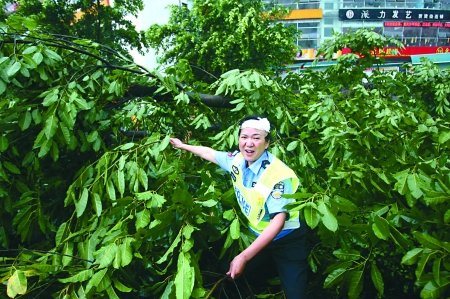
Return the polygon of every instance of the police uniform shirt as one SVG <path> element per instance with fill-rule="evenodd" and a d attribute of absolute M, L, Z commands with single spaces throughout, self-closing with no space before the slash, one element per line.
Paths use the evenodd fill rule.
<path fill-rule="evenodd" d="M 278 213 L 287 211 L 285 205 L 293 201 L 293 199 L 284 198 L 282 194 L 293 194 L 291 180 L 287 179 L 276 184 L 265 203 L 265 208 L 266 212 L 262 221 L 269 221 L 272 217 Z M 262 156 L 248 167 L 246 162 L 244 159 L 240 168 L 243 173 L 243 185 L 248 188 L 254 186 L 267 166 L 272 161 L 274 156 L 267 151 L 265 151 Z M 221 168 L 231 174 L 233 160 L 238 151 L 233 153 L 216 151 L 215 157 L 218 164 Z M 290 231 L 285 230 L 285 231 L 280 232 L 276 239 L 277 239 L 285 235 Z"/>

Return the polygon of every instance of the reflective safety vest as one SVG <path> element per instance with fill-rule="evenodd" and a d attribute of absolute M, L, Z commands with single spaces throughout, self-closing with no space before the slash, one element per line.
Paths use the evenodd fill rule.
<path fill-rule="evenodd" d="M 242 212 L 248 219 L 250 228 L 260 234 L 268 225 L 270 221 L 261 221 L 266 213 L 265 206 L 265 202 L 271 194 L 275 185 L 283 180 L 291 179 L 292 187 L 292 191 L 295 192 L 299 185 L 299 180 L 293 171 L 279 159 L 273 155 L 273 159 L 263 172 L 259 179 L 253 187 L 245 187 L 243 184 L 243 173 L 241 168 L 244 161 L 243 154 L 237 153 L 232 162 L 231 175 L 236 197 Z M 289 216 L 286 220 L 283 229 L 292 229 L 299 228 L 299 211 L 294 212 L 289 212 Z"/>

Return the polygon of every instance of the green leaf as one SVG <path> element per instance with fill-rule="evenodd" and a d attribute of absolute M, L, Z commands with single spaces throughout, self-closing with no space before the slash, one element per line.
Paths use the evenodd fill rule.
<path fill-rule="evenodd" d="M 72 276 L 65 278 L 59 278 L 58 281 L 60 281 L 62 283 L 72 283 L 85 281 L 92 277 L 93 273 L 94 273 L 92 269 L 86 269 L 88 270 L 83 270 L 79 272 Z"/>
<path fill-rule="evenodd" d="M 195 231 L 195 227 L 189 224 L 188 224 L 184 226 L 183 226 L 182 230 L 182 234 L 185 239 L 191 239 L 191 236 L 194 231 Z"/>
<path fill-rule="evenodd" d="M 110 284 L 109 284 L 107 288 L 106 289 L 107 294 L 109 299 L 120 299 L 120 298 Z"/>
<path fill-rule="evenodd" d="M 338 249 L 333 251 L 333 255 L 337 257 L 339 260 L 344 261 L 355 261 L 360 259 L 361 258 L 361 254 L 359 251 L 350 249 Z"/>
<path fill-rule="evenodd" d="M 119 170 L 117 172 L 117 187 L 119 192 L 122 198 L 125 191 L 125 175 L 123 171 Z"/>
<path fill-rule="evenodd" d="M 228 210 L 224 211 L 222 217 L 226 220 L 230 221 L 234 219 L 235 217 L 235 213 L 233 209 Z"/>
<path fill-rule="evenodd" d="M 0 95 L 4 93 L 5 92 L 7 87 L 6 83 L 2 80 L 0 78 Z"/>
<path fill-rule="evenodd" d="M 353 202 L 347 199 L 340 196 L 335 196 L 331 199 L 333 203 L 333 206 L 336 206 L 340 211 L 347 212 L 352 212 L 357 210 L 359 208 Z"/>
<path fill-rule="evenodd" d="M 75 204 L 77 215 L 78 218 L 82 216 L 86 208 L 88 200 L 89 192 L 87 188 L 83 188 L 83 190 L 79 201 L 75 201 Z"/>
<path fill-rule="evenodd" d="M 404 171 L 398 172 L 394 174 L 394 177 L 397 181 L 394 186 L 394 189 L 398 191 L 401 195 L 405 195 L 407 193 L 408 189 L 407 181 L 409 173 L 409 169 L 405 169 Z"/>
<path fill-rule="evenodd" d="M 174 281 L 169 281 L 167 284 L 165 290 L 164 288 L 164 292 L 161 296 L 161 299 L 172 299 L 173 297 L 172 292 L 173 294 L 174 286 Z"/>
<path fill-rule="evenodd" d="M 425 268 L 430 259 L 436 252 L 434 251 L 424 251 L 421 256 L 417 264 L 417 268 L 416 268 L 415 272 L 417 280 L 420 280 L 425 270 Z"/>
<path fill-rule="evenodd" d="M 136 214 L 136 220 L 135 225 L 137 230 L 148 226 L 150 222 L 150 219 L 151 215 L 149 210 L 145 209 L 137 213 Z"/>
<path fill-rule="evenodd" d="M 63 238 L 66 232 L 67 223 L 65 222 L 63 222 L 59 227 L 56 233 L 55 238 L 55 244 L 57 247 L 60 243 L 61 244 Z"/>
<path fill-rule="evenodd" d="M 217 201 L 213 199 L 208 199 L 210 200 L 202 201 L 195 201 L 195 203 L 202 205 L 200 206 L 208 207 L 212 207 L 216 206 L 218 202 Z"/>
<path fill-rule="evenodd" d="M 34 54 L 32 58 L 32 60 L 37 64 L 35 65 L 39 65 L 42 62 L 44 57 L 43 57 L 42 53 L 38 52 Z"/>
<path fill-rule="evenodd" d="M 318 206 L 317 206 L 320 213 L 322 214 L 321 219 L 322 222 L 327 229 L 334 232 L 338 229 L 338 223 L 336 218 L 331 212 L 328 208 L 324 201 L 319 201 Z"/>
<path fill-rule="evenodd" d="M 423 288 L 420 293 L 420 298 L 425 299 L 439 299 L 443 298 L 442 295 L 443 295 L 446 288 L 448 288 L 448 285 L 444 286 L 440 286 L 434 281 L 431 280 L 427 282 Z"/>
<path fill-rule="evenodd" d="M 408 265 L 412 265 L 416 263 L 418 259 L 418 257 L 423 251 L 423 249 L 421 248 L 415 248 L 410 250 L 402 257 L 401 264 Z"/>
<path fill-rule="evenodd" d="M 306 202 L 304 209 L 303 208 L 304 218 L 308 226 L 313 229 L 317 226 L 320 221 L 321 218 L 316 205 L 314 202 L 308 202 L 307 204 Z"/>
<path fill-rule="evenodd" d="M 75 104 L 80 108 L 78 109 L 84 110 L 88 110 L 92 108 L 90 104 L 87 103 L 85 99 L 81 97 L 77 94 L 77 95 L 74 99 Z"/>
<path fill-rule="evenodd" d="M 389 224 L 389 223 L 386 219 L 381 217 L 375 214 L 374 218 L 374 222 L 372 225 L 372 229 L 375 235 L 380 239 L 384 240 L 388 240 L 390 235 Z"/>
<path fill-rule="evenodd" d="M 245 90 L 252 90 L 250 83 L 247 77 L 241 77 L 241 81 L 242 85 L 243 86 Z"/>
<path fill-rule="evenodd" d="M 349 274 L 349 286 L 348 293 L 349 299 L 359 299 L 362 291 L 363 285 L 363 276 L 364 272 L 361 270 L 352 270 Z"/>
<path fill-rule="evenodd" d="M 27 289 L 27 279 L 24 272 L 19 270 L 15 270 L 13 274 L 8 280 L 7 285 L 7 295 L 11 298 L 17 297 L 15 296 L 17 295 L 22 295 L 26 293 Z"/>
<path fill-rule="evenodd" d="M 33 45 L 31 46 L 30 46 L 24 49 L 22 52 L 23 55 L 27 55 L 35 52 L 38 50 L 37 46 Z"/>
<path fill-rule="evenodd" d="M 121 292 L 128 293 L 134 290 L 133 289 L 133 288 L 125 286 L 125 285 L 116 279 L 113 279 L 113 283 L 115 288 Z"/>
<path fill-rule="evenodd" d="M 43 106 L 47 107 L 58 101 L 59 97 L 59 89 L 55 88 L 47 92 L 42 103 Z M 44 94 L 43 92 L 42 96 Z"/>
<path fill-rule="evenodd" d="M 66 242 L 64 245 L 63 249 L 62 264 L 65 268 L 65 266 L 69 265 L 73 258 L 73 249 L 74 245 L 73 242 Z"/>
<path fill-rule="evenodd" d="M 178 257 L 177 268 L 177 272 L 175 277 L 176 295 L 176 299 L 187 299 L 191 298 L 191 294 L 194 286 L 195 278 L 195 272 L 193 267 L 191 267 L 191 262 L 190 255 L 181 251 Z"/>
<path fill-rule="evenodd" d="M 58 127 L 58 118 L 54 115 L 52 115 L 48 117 L 46 121 L 44 131 L 47 138 L 48 139 L 52 138 L 56 132 L 56 131 Z"/>
<path fill-rule="evenodd" d="M 286 150 L 288 151 L 292 151 L 298 146 L 299 142 L 300 141 L 296 140 L 291 142 L 290 142 L 287 147 Z"/>
<path fill-rule="evenodd" d="M 110 179 L 108 181 L 107 179 L 106 187 L 108 195 L 111 201 L 115 201 L 116 199 L 116 192 L 114 186 L 113 181 L 114 180 Z"/>
<path fill-rule="evenodd" d="M 62 61 L 62 60 L 61 56 L 54 51 L 50 49 L 46 48 L 44 48 L 44 52 L 47 56 L 49 58 L 56 61 Z"/>
<path fill-rule="evenodd" d="M 173 250 L 174 250 L 181 240 L 181 229 L 178 234 L 174 240 L 171 245 L 165 253 L 165 254 L 155 263 L 160 264 L 166 261 L 169 255 L 172 254 Z"/>
<path fill-rule="evenodd" d="M 407 239 L 407 235 L 409 238 L 409 235 L 404 234 L 406 233 L 401 233 L 392 225 L 390 225 L 390 229 L 391 237 L 397 245 L 401 247 L 404 250 L 411 247 L 412 246 L 410 241 Z"/>
<path fill-rule="evenodd" d="M 410 191 L 413 197 L 417 199 L 424 195 L 419 185 L 421 184 L 418 181 L 420 180 L 419 176 L 415 173 L 411 174 L 410 173 L 407 177 L 407 184 Z"/>
<path fill-rule="evenodd" d="M 21 173 L 19 168 L 14 164 L 8 161 L 4 161 L 3 164 L 3 165 L 9 172 L 13 174 L 17 174 L 17 175 Z"/>
<path fill-rule="evenodd" d="M 8 148 L 9 144 L 8 138 L 5 136 L 0 136 L 0 152 L 4 152 Z"/>
<path fill-rule="evenodd" d="M 441 264 L 443 257 L 439 257 L 434 260 L 432 270 L 434 281 L 439 285 L 441 285 Z"/>
<path fill-rule="evenodd" d="M 337 285 L 342 282 L 347 272 L 347 269 L 345 268 L 338 268 L 334 270 L 325 278 L 324 284 L 324 288 L 329 288 Z"/>
<path fill-rule="evenodd" d="M 415 231 L 417 232 L 413 232 L 414 237 L 425 247 L 427 248 L 439 250 L 442 249 L 446 250 L 448 252 L 450 251 L 448 243 L 447 245 L 433 237 L 427 234 L 419 232 Z"/>
<path fill-rule="evenodd" d="M 164 139 L 161 142 L 158 147 L 159 151 L 164 151 L 170 143 L 170 139 L 171 137 L 170 135 L 166 135 Z"/>
<path fill-rule="evenodd" d="M 148 178 L 147 174 L 144 169 L 140 168 L 139 167 L 137 175 L 139 182 L 140 182 L 144 189 L 148 189 Z"/>
<path fill-rule="evenodd" d="M 8 77 L 12 77 L 19 71 L 21 67 L 21 63 L 19 61 L 15 61 L 7 70 L 7 72 L 6 72 Z"/>
<path fill-rule="evenodd" d="M 445 224 L 449 224 L 450 222 L 450 209 L 449 209 L 445 212 L 444 217 L 444 222 Z"/>
<path fill-rule="evenodd" d="M 103 268 L 109 266 L 113 261 L 116 254 L 117 248 L 118 250 L 116 243 L 112 243 L 105 246 L 101 247 L 98 251 L 93 254 L 96 258 L 96 262 L 99 266 L 99 268 Z"/>
<path fill-rule="evenodd" d="M 240 224 L 238 218 L 235 218 L 232 222 L 230 226 L 230 235 L 233 240 L 236 240 L 240 238 Z"/>
<path fill-rule="evenodd" d="M 89 292 L 93 287 L 97 287 L 103 279 L 108 269 L 106 268 L 104 269 L 102 269 L 94 274 L 87 284 L 85 289 L 85 293 L 89 293 Z"/>
<path fill-rule="evenodd" d="M 375 261 L 373 261 L 371 265 L 371 278 L 374 285 L 380 297 L 382 297 L 384 294 L 384 283 L 382 275 L 377 266 Z"/>
<path fill-rule="evenodd" d="M 125 151 L 130 149 L 135 146 L 135 143 L 131 142 L 120 146 L 119 149 Z"/>
<path fill-rule="evenodd" d="M 448 131 L 442 131 L 439 135 L 439 136 L 438 140 L 440 144 L 444 144 L 445 143 L 449 140 L 450 140 L 450 131 L 446 130 Z"/>
<path fill-rule="evenodd" d="M 25 111 L 27 112 L 23 113 L 19 119 L 19 125 L 22 131 L 23 131 L 29 128 L 30 125 L 32 120 L 31 113 L 29 111 Z"/>
<path fill-rule="evenodd" d="M 133 239 L 127 237 L 123 243 L 119 245 L 118 252 L 122 253 L 121 254 L 121 266 L 124 267 L 130 264 L 133 258 L 133 253 L 131 244 L 133 241 Z"/>
<path fill-rule="evenodd" d="M 102 202 L 99 194 L 98 193 L 94 193 L 93 196 L 93 204 L 94 210 L 96 213 L 97 217 L 100 217 L 102 212 Z"/>

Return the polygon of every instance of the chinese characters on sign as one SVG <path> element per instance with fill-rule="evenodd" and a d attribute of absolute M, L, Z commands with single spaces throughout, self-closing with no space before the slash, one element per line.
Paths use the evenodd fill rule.
<path fill-rule="evenodd" d="M 372 21 L 395 20 L 403 20 L 426 21 L 450 21 L 450 11 L 440 10 L 409 9 L 339 9 L 339 19 L 351 21 L 351 20 L 362 21 L 360 20 Z"/>
<path fill-rule="evenodd" d="M 384 22 L 384 27 L 435 27 L 450 28 L 450 22 L 425 22 L 415 21 L 411 22 L 393 21 L 387 21 L 389 22 Z"/>

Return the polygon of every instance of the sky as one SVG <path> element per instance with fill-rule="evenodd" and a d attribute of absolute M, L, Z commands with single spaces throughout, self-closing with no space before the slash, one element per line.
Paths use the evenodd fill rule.
<path fill-rule="evenodd" d="M 167 6 L 173 4 L 179 5 L 179 0 L 144 0 L 144 8 L 139 14 L 137 18 L 133 20 L 138 31 L 148 29 L 149 26 L 156 23 L 159 24 L 164 24 L 169 20 L 170 11 Z M 131 53 L 134 58 L 135 63 L 144 67 L 150 70 L 154 70 L 157 66 L 155 50 L 149 48 L 149 52 L 144 55 L 140 55 L 137 51 L 131 51 Z"/>

